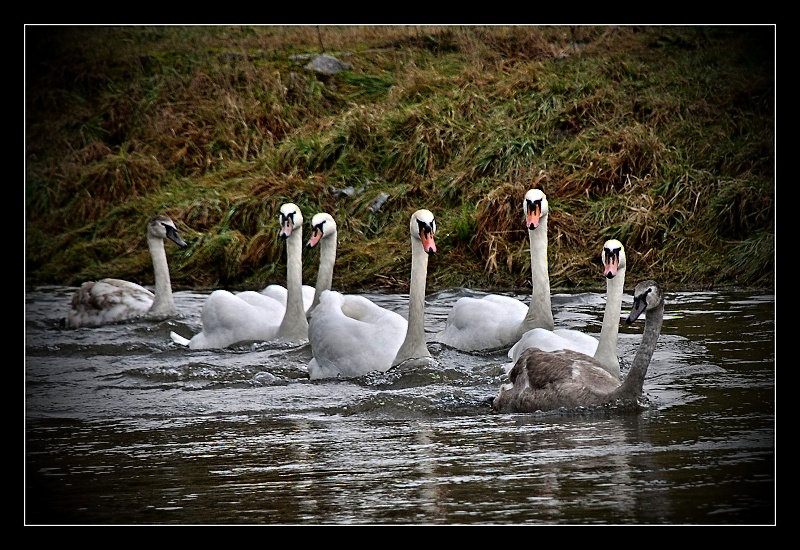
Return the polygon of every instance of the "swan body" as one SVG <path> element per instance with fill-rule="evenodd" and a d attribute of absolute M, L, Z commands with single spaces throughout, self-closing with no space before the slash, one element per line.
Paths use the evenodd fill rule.
<path fill-rule="evenodd" d="M 308 285 L 302 285 L 302 292 L 304 309 L 308 318 L 319 301 L 319 297 L 322 291 L 331 288 L 333 271 L 335 262 L 337 243 L 337 226 L 333 217 L 326 213 L 317 213 L 312 219 L 312 234 L 306 246 L 311 249 L 319 245 L 321 249 L 319 269 L 315 288 Z M 253 305 L 273 310 L 275 315 L 282 316 L 286 306 L 288 293 L 286 288 L 277 284 L 271 284 L 259 292 L 251 291 L 239 292 L 237 296 Z"/>
<path fill-rule="evenodd" d="M 562 349 L 570 349 L 596 359 L 602 363 L 607 371 L 619 379 L 621 375 L 617 351 L 617 344 L 619 325 L 619 316 L 621 311 L 626 269 L 626 259 L 624 247 L 620 241 L 613 239 L 605 242 L 601 254 L 601 260 L 604 266 L 604 275 L 607 281 L 607 294 L 602 327 L 599 339 L 577 330 L 569 329 L 558 329 L 551 331 L 540 328 L 533 329 L 525 333 L 509 351 L 508 356 L 514 363 L 528 347 L 536 347 L 543 351 L 554 351 Z"/>
<path fill-rule="evenodd" d="M 429 210 L 420 209 L 411 216 L 410 224 L 412 259 L 408 319 L 394 312 L 378 306 L 363 296 L 347 295 L 329 290 L 323 291 L 309 323 L 309 339 L 313 355 L 308 367 L 310 379 L 337 378 L 350 378 L 362 376 L 372 371 L 385 371 L 408 360 L 430 358 L 430 353 L 426 345 L 424 329 L 424 309 L 428 256 L 436 252 L 434 237 L 436 229 L 434 217 Z"/>
<path fill-rule="evenodd" d="M 109 278 L 84 283 L 71 297 L 71 308 L 65 320 L 65 325 L 71 328 L 97 326 L 138 318 L 162 319 L 174 316 L 176 312 L 171 286 L 169 270 L 164 245 L 164 239 L 169 239 L 184 249 L 188 246 L 179 235 L 173 221 L 168 216 L 158 215 L 149 219 L 147 226 L 147 241 L 153 264 L 155 279 L 155 291 L 153 292 L 135 283 L 119 279 Z"/>
<path fill-rule="evenodd" d="M 550 296 L 550 288 L 547 259 L 547 222 L 550 209 L 545 195 L 540 189 L 531 189 L 526 193 L 523 203 L 523 210 L 530 241 L 532 289 L 531 301 L 529 306 L 511 297 L 491 294 L 480 298 L 466 297 L 460 298 L 449 312 L 444 330 L 436 335 L 434 340 L 462 351 L 483 351 L 511 347 L 527 331 L 538 327 L 553 331 L 554 326 Z"/>
<path fill-rule="evenodd" d="M 287 258 L 287 291 L 285 305 L 278 299 L 252 291 L 236 295 L 226 290 L 216 290 L 210 294 L 203 306 L 201 313 L 202 331 L 189 339 L 172 332 L 171 337 L 174 342 L 195 349 L 224 348 L 241 341 L 275 341 L 297 344 L 308 339 L 308 327 L 303 300 L 302 281 L 302 228 L 303 218 L 299 207 L 292 203 L 287 203 L 281 206 L 279 218 L 281 227 L 279 236 L 286 240 Z"/>
<path fill-rule="evenodd" d="M 645 376 L 659 337 L 663 320 L 664 306 L 664 293 L 655 281 L 647 280 L 635 286 L 633 307 L 625 322 L 631 324 L 646 310 L 644 332 L 629 372 L 622 382 L 607 371 L 601 363 L 594 358 L 568 349 L 549 352 L 534 348 L 529 348 L 523 352 L 509 373 L 510 383 L 503 385 L 493 401 L 493 407 L 500 412 L 531 412 L 600 405 L 621 400 L 634 400 L 641 396 Z"/>

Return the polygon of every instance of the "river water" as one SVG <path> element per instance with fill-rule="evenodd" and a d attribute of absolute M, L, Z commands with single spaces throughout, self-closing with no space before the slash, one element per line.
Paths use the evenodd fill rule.
<path fill-rule="evenodd" d="M 749 292 L 668 292 L 664 327 L 644 385 L 646 407 L 639 411 L 561 411 L 545 414 L 498 414 L 488 404 L 502 382 L 505 353 L 467 354 L 430 343 L 436 365 L 366 376 L 360 379 L 308 381 L 306 367 L 312 353 L 308 346 L 290 348 L 250 342 L 224 350 L 191 351 L 171 343 L 170 330 L 189 336 L 197 332 L 205 292 L 178 291 L 174 297 L 182 318 L 158 323 L 133 323 L 69 331 L 58 326 L 74 287 L 44 287 L 25 294 L 25 524 L 599 524 L 775 525 L 776 520 L 775 295 Z M 604 305 L 603 293 L 555 293 L 552 299 L 556 325 L 599 333 Z M 448 310 L 459 296 L 480 294 L 453 289 L 429 295 L 425 313 L 428 336 L 442 329 Z M 630 327 L 621 322 L 618 350 L 625 374 L 641 337 L 643 322 Z M 369 295 L 381 305 L 406 315 L 407 295 Z M 623 316 L 631 307 L 630 293 L 623 300 Z"/>

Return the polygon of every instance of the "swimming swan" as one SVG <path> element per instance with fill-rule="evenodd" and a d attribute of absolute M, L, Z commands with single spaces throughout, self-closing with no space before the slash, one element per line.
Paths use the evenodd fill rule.
<path fill-rule="evenodd" d="M 553 351 L 561 349 L 570 349 L 593 357 L 603 364 L 607 371 L 619 379 L 621 375 L 617 351 L 617 343 L 626 269 L 626 259 L 624 247 L 620 241 L 613 239 L 605 242 L 601 254 L 607 285 L 606 303 L 599 340 L 593 336 L 574 329 L 558 329 L 551 331 L 539 328 L 526 332 L 521 338 L 508 352 L 509 357 L 514 363 L 527 348 L 535 347 L 545 351 Z"/>
<path fill-rule="evenodd" d="M 493 408 L 501 412 L 530 412 L 600 405 L 620 400 L 634 400 L 641 396 L 646 373 L 660 334 L 664 311 L 664 293 L 655 281 L 647 280 L 635 286 L 633 307 L 625 322 L 631 324 L 646 310 L 644 332 L 629 372 L 622 382 L 607 372 L 597 360 L 572 350 L 563 350 L 548 352 L 529 347 L 519 358 L 509 373 L 510 383 L 503 385 L 493 401 Z"/>
<path fill-rule="evenodd" d="M 513 346 L 526 331 L 539 327 L 552 331 L 554 326 L 551 304 L 547 256 L 547 222 L 550 209 L 545 195 L 540 189 L 531 189 L 526 193 L 523 203 L 523 210 L 530 241 L 532 292 L 530 304 L 527 308 L 522 302 L 512 297 L 492 294 L 479 298 L 461 297 L 449 312 L 444 330 L 436 335 L 435 340 L 451 347 L 464 351 L 492 350 Z"/>
<path fill-rule="evenodd" d="M 428 255 L 437 252 L 434 238 L 436 226 L 433 214 L 429 210 L 422 209 L 415 212 L 410 218 L 411 248 L 412 253 L 408 321 L 397 313 L 378 306 L 363 296 L 342 294 L 331 290 L 321 292 L 320 301 L 309 321 L 309 339 L 313 355 L 308 367 L 310 379 L 358 377 L 372 371 L 385 371 L 407 360 L 431 357 L 426 345 L 424 329 L 424 310 Z"/>
<path fill-rule="evenodd" d="M 72 296 L 70 310 L 64 324 L 71 328 L 97 326 L 142 317 L 154 319 L 164 319 L 176 314 L 172 292 L 168 265 L 164 245 L 164 239 L 168 238 L 184 249 L 188 246 L 178 234 L 174 223 L 168 216 L 158 215 L 149 219 L 147 226 L 147 241 L 152 260 L 155 277 L 155 293 L 135 283 L 119 279 L 107 278 L 94 282 L 85 282 Z"/>
<path fill-rule="evenodd" d="M 309 249 L 319 246 L 321 250 L 316 286 L 303 285 L 302 289 L 304 309 L 308 319 L 319 301 L 319 297 L 322 291 L 331 288 L 337 247 L 337 225 L 332 216 L 326 213 L 316 213 L 311 221 L 312 234 L 306 245 Z M 264 299 L 267 297 L 276 300 L 278 308 L 285 309 L 288 294 L 286 288 L 277 284 L 271 284 L 259 292 L 249 291 L 239 292 L 237 296 L 257 306 L 275 308 L 276 303 Z"/>
<path fill-rule="evenodd" d="M 175 343 L 194 349 L 224 348 L 241 341 L 275 341 L 297 344 L 308 339 L 308 323 L 306 318 L 302 292 L 302 230 L 303 218 L 299 207 L 291 202 L 281 206 L 279 218 L 281 228 L 279 236 L 286 240 L 287 260 L 287 295 L 285 307 L 274 307 L 279 301 L 262 295 L 263 300 L 254 303 L 256 292 L 246 294 L 249 298 L 245 299 L 226 290 L 216 290 L 210 294 L 203 306 L 201 314 L 202 331 L 189 340 L 173 332 L 170 336 Z M 270 306 L 268 299 L 276 303 Z"/>

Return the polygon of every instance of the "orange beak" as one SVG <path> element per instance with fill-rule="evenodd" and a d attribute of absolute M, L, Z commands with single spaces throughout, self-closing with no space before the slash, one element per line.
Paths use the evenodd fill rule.
<path fill-rule="evenodd" d="M 315 227 L 312 231 L 312 235 L 307 244 L 307 248 L 312 248 L 317 245 L 323 236 L 323 232 L 319 229 Z"/>
<path fill-rule="evenodd" d="M 433 236 L 430 232 L 423 229 L 420 233 L 420 237 L 424 250 L 429 254 L 436 253 L 436 245 Z"/>

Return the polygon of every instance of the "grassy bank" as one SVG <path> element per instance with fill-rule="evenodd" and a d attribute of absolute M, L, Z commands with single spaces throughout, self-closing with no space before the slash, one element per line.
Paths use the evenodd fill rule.
<path fill-rule="evenodd" d="M 409 275 L 408 215 L 420 206 L 437 215 L 439 252 L 430 264 L 428 290 L 457 286 L 522 289 L 529 285 L 530 268 L 520 203 L 527 188 L 543 188 L 550 202 L 549 265 L 553 288 L 603 288 L 598 256 L 604 240 L 615 237 L 625 243 L 632 281 L 652 276 L 673 289 L 730 286 L 774 288 L 775 146 L 774 27 L 26 27 L 26 285 L 70 284 L 112 275 L 151 285 L 153 273 L 144 239 L 145 220 L 156 212 L 172 216 L 190 247 L 167 247 L 175 288 L 256 288 L 285 280 L 285 252 L 277 237 L 279 205 L 289 200 L 300 205 L 308 223 L 315 212 L 328 211 L 338 220 L 340 239 L 334 286 L 343 289 L 405 289 Z M 324 52 L 350 65 L 348 69 L 328 77 L 306 69 L 307 55 Z M 304 280 L 313 282 L 319 258 L 312 252 L 304 254 Z M 389 197 L 377 210 L 376 198 Z"/>

